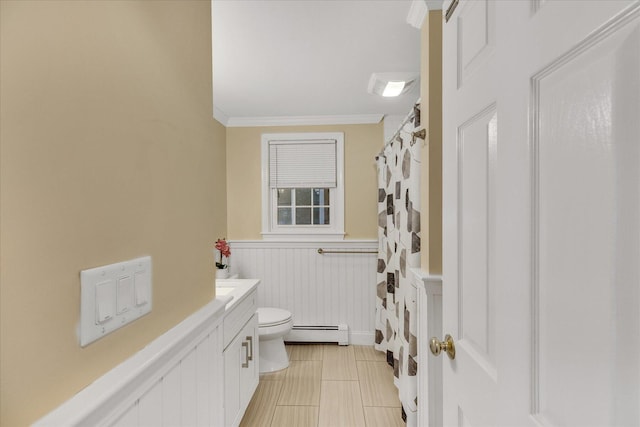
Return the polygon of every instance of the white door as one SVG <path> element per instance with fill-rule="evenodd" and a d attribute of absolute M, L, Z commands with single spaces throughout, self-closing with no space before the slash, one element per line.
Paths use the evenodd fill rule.
<path fill-rule="evenodd" d="M 444 27 L 443 68 L 444 129 L 443 154 L 443 225 L 444 237 L 443 330 L 453 336 L 457 352 L 454 361 L 443 356 L 444 425 L 497 426 L 545 425 L 560 426 L 640 425 L 640 1 L 473 0 L 460 2 Z"/>

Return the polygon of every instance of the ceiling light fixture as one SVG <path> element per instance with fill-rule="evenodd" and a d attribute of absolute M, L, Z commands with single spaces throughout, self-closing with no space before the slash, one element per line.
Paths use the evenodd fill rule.
<path fill-rule="evenodd" d="M 392 97 L 399 96 L 402 92 L 405 86 L 405 82 L 403 81 L 389 81 L 391 82 L 387 82 L 382 94 L 383 97 Z"/>
<path fill-rule="evenodd" d="M 410 91 L 419 79 L 419 73 L 412 73 L 402 72 L 400 73 L 375 73 L 371 75 L 368 86 L 368 93 L 375 94 L 385 97 L 395 97 Z"/>

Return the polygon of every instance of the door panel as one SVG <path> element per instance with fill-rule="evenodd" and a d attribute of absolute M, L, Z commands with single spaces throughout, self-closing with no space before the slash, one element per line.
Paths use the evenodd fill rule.
<path fill-rule="evenodd" d="M 640 129 L 639 124 L 640 28 L 637 21 L 622 28 L 624 21 L 620 20 L 614 25 L 605 27 L 555 61 L 533 78 L 534 181 L 536 190 L 534 197 L 534 291 L 533 334 L 534 363 L 533 390 L 536 403 L 533 413 L 551 425 L 610 425 L 614 419 L 618 379 L 624 379 L 623 371 L 632 369 L 638 372 L 638 362 L 626 358 L 637 353 L 638 329 L 629 337 L 618 334 L 616 313 L 631 315 L 638 312 L 637 297 L 632 304 L 633 286 L 639 283 L 639 224 L 638 195 L 640 191 L 639 156 Z M 594 346 L 600 337 L 614 345 Z M 635 119 L 628 116 L 633 110 Z"/>
<path fill-rule="evenodd" d="M 458 147 L 458 170 L 459 176 L 458 199 L 459 212 L 458 297 L 458 328 L 459 346 L 472 353 L 477 362 L 495 379 L 495 362 L 494 358 L 495 332 L 493 314 L 493 273 L 491 264 L 494 259 L 494 250 L 493 229 L 495 222 L 495 178 L 497 139 L 497 118 L 495 105 L 492 105 L 462 125 L 459 130 Z"/>
<path fill-rule="evenodd" d="M 455 337 L 456 360 L 443 359 L 444 425 L 497 426 L 565 426 L 640 425 L 640 1 L 596 1 L 461 1 L 443 30 L 443 331 Z"/>
<path fill-rule="evenodd" d="M 496 369 L 495 364 L 495 325 L 493 264 L 495 257 L 495 184 L 498 121 L 493 64 L 494 2 L 483 1 L 461 2 L 456 16 L 442 28 L 445 33 L 443 54 L 444 74 L 454 78 L 443 81 L 447 95 L 443 113 L 444 132 L 443 162 L 447 168 L 443 170 L 443 227 L 448 237 L 443 241 L 444 257 L 443 299 L 456 302 L 448 306 L 443 314 L 444 333 L 452 334 L 456 347 L 456 358 L 452 361 L 444 356 L 443 363 L 444 387 L 443 421 L 445 425 L 475 426 L 495 424 Z"/>
<path fill-rule="evenodd" d="M 480 68 L 491 54 L 494 41 L 493 9 L 494 3 L 487 0 L 478 0 L 465 3 L 460 13 L 457 18 L 458 36 L 456 65 L 457 63 L 458 88 L 462 87 L 465 80 L 475 73 L 477 68 Z"/>

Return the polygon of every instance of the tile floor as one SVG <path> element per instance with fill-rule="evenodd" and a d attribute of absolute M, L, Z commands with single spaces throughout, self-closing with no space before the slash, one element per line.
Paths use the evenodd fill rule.
<path fill-rule="evenodd" d="M 394 384 L 392 368 L 387 364 L 384 354 L 366 346 L 340 346 L 333 344 L 301 344 L 286 346 L 290 356 L 290 366 L 285 370 L 270 374 L 261 375 L 259 385 L 241 423 L 241 427 L 257 426 L 274 427 L 308 427 L 366 426 L 403 427 L 400 404 Z"/>

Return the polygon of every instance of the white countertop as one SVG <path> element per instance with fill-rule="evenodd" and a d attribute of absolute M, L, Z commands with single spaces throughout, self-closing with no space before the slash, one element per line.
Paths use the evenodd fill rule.
<path fill-rule="evenodd" d="M 260 282 L 260 279 L 217 279 L 215 283 L 216 285 L 216 299 L 217 299 L 226 304 L 225 310 L 228 311 L 236 304 L 244 299 L 251 291 L 255 289 Z"/>

